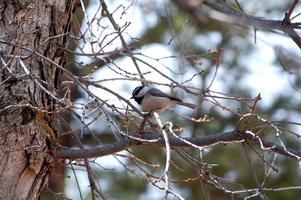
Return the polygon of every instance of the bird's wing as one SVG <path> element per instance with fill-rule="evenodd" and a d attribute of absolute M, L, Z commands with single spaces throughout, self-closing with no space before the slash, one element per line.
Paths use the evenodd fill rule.
<path fill-rule="evenodd" d="M 170 99 L 176 101 L 182 102 L 183 101 L 179 99 L 171 96 L 165 93 L 158 89 L 154 88 L 150 88 L 148 91 L 149 94 L 154 96 L 161 97 L 165 97 Z"/>

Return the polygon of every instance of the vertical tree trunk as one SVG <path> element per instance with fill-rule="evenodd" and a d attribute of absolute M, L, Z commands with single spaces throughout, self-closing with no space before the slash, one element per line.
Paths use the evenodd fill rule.
<path fill-rule="evenodd" d="M 2 52 L 0 68 L 0 199 L 37 199 L 47 183 L 51 167 L 54 159 L 50 152 L 51 145 L 55 143 L 56 139 L 55 129 L 53 127 L 53 115 L 50 111 L 55 111 L 60 105 L 50 94 L 56 95 L 57 84 L 58 82 L 59 69 L 46 60 L 42 58 L 39 54 L 46 57 L 60 65 L 64 65 L 65 56 L 59 47 L 64 47 L 67 39 L 61 35 L 68 32 L 71 15 L 73 8 L 73 0 L 48 0 L 42 1 L 26 0 L 22 1 L 12 0 L 0 0 L 0 49 Z"/>

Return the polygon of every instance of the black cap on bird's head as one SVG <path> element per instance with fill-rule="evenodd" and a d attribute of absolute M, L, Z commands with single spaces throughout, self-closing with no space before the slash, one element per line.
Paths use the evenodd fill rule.
<path fill-rule="evenodd" d="M 135 98 L 144 87 L 145 86 L 139 86 L 137 87 L 133 90 L 131 99 Z"/>

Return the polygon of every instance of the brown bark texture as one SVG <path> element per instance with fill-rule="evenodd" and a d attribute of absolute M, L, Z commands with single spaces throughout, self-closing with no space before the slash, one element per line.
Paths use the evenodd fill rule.
<path fill-rule="evenodd" d="M 50 172 L 53 165 L 54 160 L 50 150 L 54 146 L 56 139 L 56 133 L 53 127 L 53 120 L 55 111 L 61 106 L 50 94 L 56 95 L 60 70 L 49 61 L 50 60 L 62 66 L 64 66 L 65 56 L 59 47 L 64 47 L 66 43 L 66 37 L 57 37 L 57 36 L 68 32 L 72 9 L 73 4 L 73 0 L 62 0 L 58 1 L 52 0 L 39 1 L 29 0 L 20 1 L 8 0 L 0 0 L 0 48 L 1 52 L 0 77 L 0 199 L 38 199 L 48 181 Z"/>

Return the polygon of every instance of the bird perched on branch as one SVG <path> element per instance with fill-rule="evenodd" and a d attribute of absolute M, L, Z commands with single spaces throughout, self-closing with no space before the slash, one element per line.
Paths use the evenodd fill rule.
<path fill-rule="evenodd" d="M 145 86 L 138 86 L 133 90 L 131 99 L 133 99 L 141 106 L 143 110 L 148 112 L 152 111 L 156 112 L 160 112 L 174 105 L 179 105 L 187 107 L 192 109 L 196 109 L 197 107 L 196 105 L 189 103 L 184 102 L 180 99 L 171 96 L 165 93 L 158 89 Z"/>

